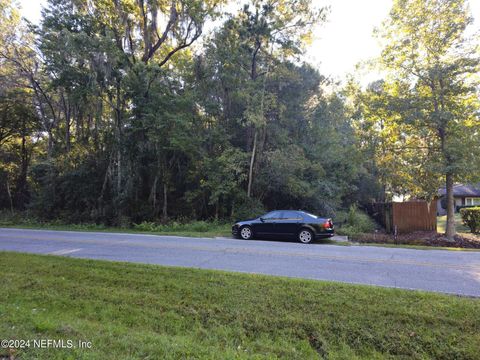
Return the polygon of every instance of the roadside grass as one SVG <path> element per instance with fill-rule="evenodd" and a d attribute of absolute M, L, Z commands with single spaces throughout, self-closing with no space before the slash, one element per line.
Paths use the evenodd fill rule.
<path fill-rule="evenodd" d="M 463 224 L 463 222 L 459 213 L 455 213 L 455 224 L 457 232 L 462 233 L 471 233 L 469 228 Z M 438 216 L 437 219 L 437 232 L 440 233 L 445 233 L 446 229 L 446 220 L 447 216 L 445 215 L 443 216 Z"/>
<path fill-rule="evenodd" d="M 123 233 L 141 233 L 161 235 L 167 235 L 191 237 L 206 237 L 231 236 L 231 224 L 218 222 L 195 221 L 187 223 L 182 223 L 174 222 L 163 225 L 159 225 L 152 223 L 133 224 L 133 227 L 111 227 L 99 224 L 90 223 L 76 224 L 65 224 L 57 221 L 45 222 L 27 218 L 6 216 L 0 216 L 0 227 L 53 230 L 66 231 L 106 232 Z"/>
<path fill-rule="evenodd" d="M 124 233 L 141 234 L 166 235 L 171 236 L 196 237 L 205 238 L 210 238 L 227 236 L 231 236 L 231 225 L 219 225 L 207 231 L 184 231 L 180 230 L 176 231 L 152 231 L 140 230 L 129 228 L 114 227 L 94 226 L 96 225 L 91 226 L 83 224 L 58 225 L 46 224 L 29 225 L 25 224 L 0 224 L 0 227 L 9 228 L 32 229 L 47 230 L 70 231 L 99 232 Z"/>
<path fill-rule="evenodd" d="M 59 257 L 0 252 L 0 273 L 2 281 L 2 295 L 0 299 L 0 333 L 4 339 L 55 339 L 92 341 L 92 349 L 18 349 L 14 356 L 20 358 L 53 359 L 194 359 L 269 359 L 273 358 L 300 359 L 326 358 L 333 359 L 425 358 L 446 359 L 477 359 L 480 352 L 480 300 L 433 293 L 246 274 L 78 259 Z M 2 349 L 0 355 L 6 356 L 9 351 Z"/>

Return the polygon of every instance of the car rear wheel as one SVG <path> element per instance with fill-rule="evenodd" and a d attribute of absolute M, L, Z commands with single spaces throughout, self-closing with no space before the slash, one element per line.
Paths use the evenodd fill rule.
<path fill-rule="evenodd" d="M 307 244 L 313 241 L 313 233 L 311 230 L 307 229 L 301 229 L 298 235 L 298 240 L 302 243 Z"/>
<path fill-rule="evenodd" d="M 240 229 L 240 237 L 245 240 L 249 240 L 252 238 L 253 234 L 252 230 L 249 226 L 245 226 Z"/>

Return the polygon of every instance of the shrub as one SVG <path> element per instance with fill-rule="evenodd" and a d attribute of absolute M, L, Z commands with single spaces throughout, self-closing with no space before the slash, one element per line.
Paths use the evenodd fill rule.
<path fill-rule="evenodd" d="M 233 221 L 240 220 L 244 220 L 258 217 L 266 213 L 266 211 L 262 203 L 258 199 L 250 198 L 245 197 L 238 201 L 235 207 L 234 212 L 232 219 Z"/>
<path fill-rule="evenodd" d="M 186 231 L 202 232 L 206 232 L 210 230 L 213 224 L 210 224 L 204 221 L 196 221 L 189 224 L 185 228 Z"/>
<path fill-rule="evenodd" d="M 144 231 L 151 232 L 158 231 L 157 229 L 159 225 L 153 222 L 143 221 L 142 223 L 138 224 L 133 224 L 133 228 L 140 231 Z"/>
<path fill-rule="evenodd" d="M 365 213 L 357 208 L 355 205 L 351 205 L 348 212 L 338 212 L 336 218 L 335 216 L 334 221 L 339 227 L 337 233 L 341 235 L 346 235 L 350 237 L 360 234 L 365 233 L 369 233 L 374 231 L 376 226 L 375 222 Z"/>
<path fill-rule="evenodd" d="M 461 216 L 464 224 L 465 225 L 469 227 L 472 233 L 476 233 L 480 231 L 480 207 L 470 207 L 468 208 L 462 208 L 460 211 Z"/>
<path fill-rule="evenodd" d="M 10 211 L 2 210 L 0 213 L 0 226 L 7 226 L 18 225 L 33 226 L 40 225 L 43 223 L 39 219 L 27 211 L 23 211 L 11 213 Z"/>
<path fill-rule="evenodd" d="M 166 224 L 159 224 L 152 222 L 145 221 L 139 224 L 134 224 L 133 227 L 136 230 L 150 232 L 200 232 L 198 233 L 208 232 L 214 230 L 222 230 L 226 225 L 213 221 L 214 222 L 200 221 L 193 221 L 185 223 L 180 223 L 176 221 L 173 221 Z"/>

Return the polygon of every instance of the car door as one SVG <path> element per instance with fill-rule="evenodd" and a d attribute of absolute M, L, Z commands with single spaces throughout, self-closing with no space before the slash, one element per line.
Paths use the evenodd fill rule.
<path fill-rule="evenodd" d="M 259 223 L 255 224 L 254 231 L 256 234 L 263 235 L 271 235 L 275 233 L 275 227 L 278 220 L 280 220 L 281 215 L 281 211 L 273 211 L 261 217 L 261 219 Z"/>
<path fill-rule="evenodd" d="M 284 235 L 289 236 L 297 234 L 298 230 L 303 218 L 299 212 L 295 211 L 282 211 L 282 217 L 277 221 L 275 230 L 278 235 Z"/>

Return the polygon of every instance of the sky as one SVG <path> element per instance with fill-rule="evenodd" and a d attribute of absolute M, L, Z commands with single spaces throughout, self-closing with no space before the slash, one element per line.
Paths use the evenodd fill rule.
<path fill-rule="evenodd" d="M 329 76 L 334 80 L 343 81 L 347 75 L 353 73 L 358 63 L 374 58 L 380 54 L 380 47 L 378 41 L 373 35 L 374 28 L 379 26 L 387 16 L 392 5 L 392 0 L 313 0 L 314 6 L 330 6 L 330 12 L 325 23 L 317 26 L 314 37 L 314 41 L 308 49 L 306 55 L 306 60 L 319 69 L 322 74 Z M 22 16 L 37 24 L 41 15 L 41 7 L 45 0 L 19 0 L 22 10 Z M 473 29 L 480 30 L 480 0 L 469 0 L 471 11 L 475 19 Z M 356 75 L 362 78 L 362 82 L 375 80 L 376 73 L 361 72 Z"/>
<path fill-rule="evenodd" d="M 379 55 L 380 49 L 377 39 L 373 36 L 373 29 L 380 25 L 387 17 L 392 5 L 392 0 L 316 0 L 316 4 L 331 7 L 325 23 L 317 26 L 312 45 L 307 51 L 306 58 L 308 62 L 317 67 L 323 75 L 328 75 L 337 80 L 342 80 L 347 74 L 352 73 L 359 62 L 366 61 Z"/>

